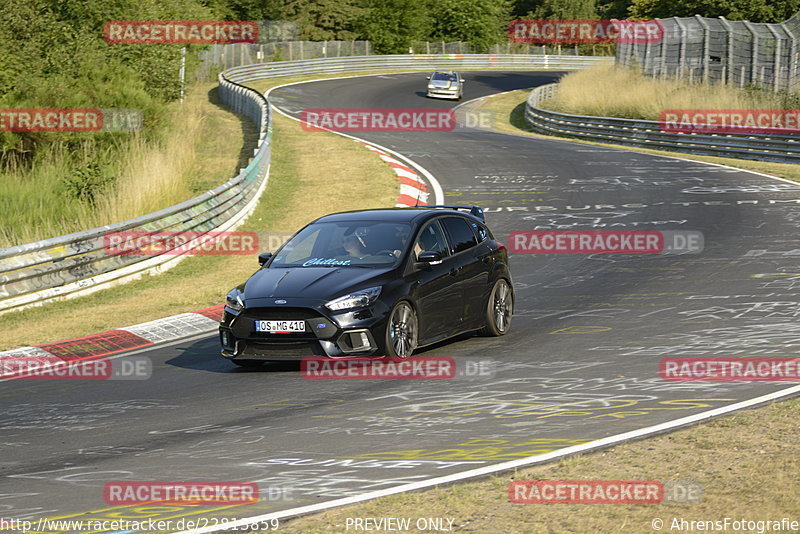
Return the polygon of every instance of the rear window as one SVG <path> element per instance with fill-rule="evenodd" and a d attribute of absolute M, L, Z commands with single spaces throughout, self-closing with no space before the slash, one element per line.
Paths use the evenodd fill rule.
<path fill-rule="evenodd" d="M 478 244 L 474 234 L 467 221 L 459 217 L 446 217 L 441 221 L 450 237 L 454 254 L 468 249 Z"/>
<path fill-rule="evenodd" d="M 455 74 L 449 73 L 439 72 L 435 72 L 431 79 L 439 81 L 456 81 L 456 77 Z"/>

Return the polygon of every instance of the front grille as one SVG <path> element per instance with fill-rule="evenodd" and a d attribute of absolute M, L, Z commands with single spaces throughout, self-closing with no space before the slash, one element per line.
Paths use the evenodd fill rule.
<path fill-rule="evenodd" d="M 263 307 L 259 308 L 247 308 L 240 316 L 253 320 L 305 320 L 314 318 L 320 315 L 318 311 L 308 308 L 286 307 Z"/>
<path fill-rule="evenodd" d="M 237 338 L 247 338 L 269 343 L 292 341 L 309 341 L 318 339 L 312 327 L 320 323 L 330 324 L 330 321 L 315 310 L 307 308 L 277 307 L 264 307 L 260 308 L 246 308 L 230 327 Z M 306 331 L 294 333 L 271 333 L 255 331 L 255 324 L 256 320 L 273 320 L 306 321 Z"/>
<path fill-rule="evenodd" d="M 243 342 L 241 356 L 255 356 L 264 358 L 291 359 L 313 356 L 322 356 L 326 354 L 322 349 L 317 341 L 303 341 L 273 342 L 267 343 L 251 340 Z"/>

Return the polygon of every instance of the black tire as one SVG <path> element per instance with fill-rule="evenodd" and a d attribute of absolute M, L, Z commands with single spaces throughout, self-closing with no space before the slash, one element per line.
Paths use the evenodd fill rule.
<path fill-rule="evenodd" d="M 385 355 L 394 358 L 407 358 L 411 356 L 417 345 L 418 339 L 418 322 L 416 313 L 411 305 L 408 301 L 399 301 L 392 309 L 389 315 L 386 327 L 384 338 Z"/>
<path fill-rule="evenodd" d="M 229 360 L 233 363 L 241 367 L 250 368 L 257 368 L 263 366 L 264 362 L 257 360 L 237 360 Z"/>
<path fill-rule="evenodd" d="M 488 300 L 486 308 L 486 325 L 479 330 L 480 335 L 494 337 L 506 334 L 510 328 L 511 318 L 513 314 L 513 293 L 507 280 L 501 278 L 496 281 L 493 287 Z"/>

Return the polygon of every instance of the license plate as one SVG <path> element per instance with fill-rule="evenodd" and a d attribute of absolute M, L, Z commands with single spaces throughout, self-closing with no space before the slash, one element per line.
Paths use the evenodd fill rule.
<path fill-rule="evenodd" d="M 255 323 L 255 328 L 256 332 L 282 333 L 306 332 L 305 321 L 292 321 L 270 320 L 257 320 Z"/>

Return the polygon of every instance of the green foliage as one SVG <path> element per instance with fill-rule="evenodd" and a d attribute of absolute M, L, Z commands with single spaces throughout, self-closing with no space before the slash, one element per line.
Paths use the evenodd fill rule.
<path fill-rule="evenodd" d="M 479 53 L 488 51 L 490 45 L 505 42 L 507 38 L 508 23 L 510 22 L 513 5 L 509 0 L 430 0 L 428 5 L 432 23 L 430 38 L 437 41 L 465 41 L 469 44 L 473 52 Z"/>
<path fill-rule="evenodd" d="M 0 108 L 127 108 L 141 110 L 145 119 L 145 130 L 151 137 L 161 124 L 165 103 L 177 98 L 179 91 L 180 45 L 110 45 L 103 40 L 102 28 L 105 22 L 112 20 L 129 20 L 212 19 L 217 17 L 198 0 L 113 0 L 106 2 L 87 0 L 0 0 L 0 92 Z M 124 134 L 97 133 L 91 134 L 69 133 L 19 133 L 1 132 L 0 137 L 0 153 L 4 163 L 31 164 L 35 152 L 47 146 L 72 147 L 83 142 L 87 135 L 94 136 L 98 150 L 123 142 Z"/>
<path fill-rule="evenodd" d="M 628 18 L 628 12 L 633 0 L 598 0 L 597 5 L 597 12 L 600 19 L 623 19 Z"/>
<path fill-rule="evenodd" d="M 430 29 L 430 18 L 425 6 L 416 0 L 365 0 L 365 11 L 358 21 L 356 27 L 363 38 L 370 41 L 376 54 L 408 53 L 409 48 L 415 40 L 424 39 Z"/>
<path fill-rule="evenodd" d="M 232 18 L 246 20 L 281 21 L 289 20 L 297 24 L 298 39 L 318 41 L 329 40 L 352 40 L 358 38 L 353 28 L 365 10 L 362 0 L 230 0 L 227 2 Z"/>
<path fill-rule="evenodd" d="M 633 0 L 629 10 L 630 16 L 638 18 L 663 18 L 675 16 L 682 17 L 693 16 L 697 14 L 708 17 L 715 17 L 724 16 L 732 20 L 747 20 L 753 22 L 783 22 L 800 11 L 800 0 Z"/>
<path fill-rule="evenodd" d="M 598 18 L 597 9 L 595 4 L 595 0 L 541 0 L 541 3 L 530 13 L 531 18 L 540 19 L 594 19 Z"/>
<path fill-rule="evenodd" d="M 75 169 L 72 174 L 63 178 L 63 182 L 66 189 L 69 194 L 80 201 L 85 202 L 93 206 L 95 203 L 95 198 L 114 181 L 113 177 L 108 176 L 98 163 L 89 163 L 84 166 Z"/>

